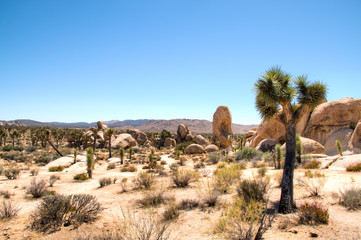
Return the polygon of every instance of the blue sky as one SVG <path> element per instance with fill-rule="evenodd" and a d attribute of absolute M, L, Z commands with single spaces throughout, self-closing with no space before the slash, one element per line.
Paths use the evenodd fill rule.
<path fill-rule="evenodd" d="M 7 120 L 28 118 L 41 121 L 88 122 L 100 120 L 197 118 L 211 120 L 218 105 L 228 105 L 232 113 L 233 122 L 244 124 L 258 123 L 260 119 L 255 107 L 255 92 L 253 86 L 259 76 L 271 66 L 280 65 L 282 69 L 294 75 L 307 74 L 309 79 L 327 83 L 329 101 L 345 97 L 360 98 L 361 80 L 361 0 L 330 1 L 288 1 L 169 0 L 95 1 L 51 0 L 0 0 L 0 64 L 1 102 L 0 119 Z"/>

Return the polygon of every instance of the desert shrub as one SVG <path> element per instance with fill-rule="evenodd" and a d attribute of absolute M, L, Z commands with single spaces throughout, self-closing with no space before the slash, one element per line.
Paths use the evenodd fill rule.
<path fill-rule="evenodd" d="M 100 187 L 101 188 L 105 186 L 110 185 L 112 182 L 112 178 L 108 177 L 104 177 L 104 178 L 99 179 L 99 183 Z"/>
<path fill-rule="evenodd" d="M 182 188 L 186 187 L 192 182 L 196 181 L 199 177 L 198 173 L 194 172 L 195 171 L 181 169 L 176 171 L 172 174 L 171 179 L 175 186 Z"/>
<path fill-rule="evenodd" d="M 50 172 L 60 172 L 64 170 L 64 167 L 62 166 L 52 166 L 54 167 L 49 167 L 48 170 Z"/>
<path fill-rule="evenodd" d="M 258 175 L 262 177 L 266 176 L 266 174 L 268 170 L 266 166 L 264 164 L 263 166 L 259 168 L 257 172 L 258 172 Z"/>
<path fill-rule="evenodd" d="M 33 196 L 35 198 L 39 198 L 45 195 L 46 193 L 46 184 L 45 180 L 43 180 L 37 181 L 35 177 L 31 182 L 28 188 L 27 192 Z"/>
<path fill-rule="evenodd" d="M 227 163 L 225 162 L 218 162 L 216 166 L 217 169 L 223 168 L 227 166 Z"/>
<path fill-rule="evenodd" d="M 12 151 L 8 152 L 1 154 L 1 157 L 6 160 L 13 160 L 17 162 L 25 162 L 27 161 L 29 156 L 25 153 L 16 151 Z"/>
<path fill-rule="evenodd" d="M 321 162 L 317 161 L 313 161 L 309 162 L 304 165 L 304 169 L 317 169 L 321 166 Z"/>
<path fill-rule="evenodd" d="M 179 204 L 178 207 L 179 210 L 191 210 L 197 208 L 200 204 L 200 202 L 198 200 L 194 199 L 182 199 Z"/>
<path fill-rule="evenodd" d="M 235 159 L 237 160 L 241 160 L 246 159 L 244 160 L 261 159 L 262 157 L 262 152 L 259 151 L 253 148 L 249 147 L 244 147 L 242 150 L 238 150 L 235 155 Z"/>
<path fill-rule="evenodd" d="M 326 175 L 324 175 L 317 172 L 313 174 L 312 173 L 308 173 L 308 176 L 304 178 L 298 178 L 297 180 L 301 186 L 304 186 L 309 194 L 311 195 L 309 196 L 319 196 L 327 180 L 325 176 Z"/>
<path fill-rule="evenodd" d="M 163 221 L 173 221 L 175 220 L 179 217 L 179 213 L 180 214 L 178 205 L 174 204 L 176 203 L 172 203 L 168 205 L 163 213 Z"/>
<path fill-rule="evenodd" d="M 338 151 L 341 157 L 342 155 L 343 157 L 343 153 L 341 143 L 339 140 L 336 140 L 336 146 Z"/>
<path fill-rule="evenodd" d="M 12 180 L 17 179 L 20 173 L 20 169 L 12 167 L 11 168 L 5 169 L 3 173 L 5 177 L 6 177 L 10 180 Z"/>
<path fill-rule="evenodd" d="M 230 191 L 230 187 L 235 183 L 240 180 L 241 174 L 242 176 L 242 171 L 238 170 L 236 166 L 237 165 L 231 165 L 231 166 L 218 169 L 214 172 L 215 177 L 214 178 L 214 186 L 216 190 L 223 194 L 223 193 L 227 193 Z"/>
<path fill-rule="evenodd" d="M 14 146 L 13 150 L 15 151 L 19 151 L 20 152 L 24 150 L 24 146 L 18 145 L 16 146 Z"/>
<path fill-rule="evenodd" d="M 138 203 L 145 207 L 156 207 L 164 203 L 168 200 L 169 200 L 166 189 L 163 187 L 157 189 L 144 192 L 143 197 L 142 199 L 138 200 Z"/>
<path fill-rule="evenodd" d="M 2 175 L 4 171 L 4 169 L 2 165 L 0 165 L 0 175 Z"/>
<path fill-rule="evenodd" d="M 114 163 L 109 163 L 107 167 L 107 170 L 114 169 L 115 169 L 116 165 L 116 163 L 112 162 Z"/>
<path fill-rule="evenodd" d="M 175 150 L 178 151 L 183 151 L 190 145 L 194 143 L 193 141 L 187 141 L 185 142 L 181 142 L 176 145 Z"/>
<path fill-rule="evenodd" d="M 31 153 L 37 150 L 38 149 L 34 146 L 28 145 L 25 149 L 25 151 Z"/>
<path fill-rule="evenodd" d="M 171 165 L 169 166 L 172 171 L 177 171 L 179 167 L 180 166 L 176 163 L 171 163 L 173 164 L 169 164 Z"/>
<path fill-rule="evenodd" d="M 49 187 L 53 187 L 54 183 L 61 178 L 57 175 L 51 175 L 49 178 Z"/>
<path fill-rule="evenodd" d="M 278 172 L 273 175 L 274 181 L 275 181 L 277 185 L 275 186 L 280 187 L 282 183 L 283 172 L 282 174 L 282 172 Z"/>
<path fill-rule="evenodd" d="M 72 178 L 75 180 L 81 180 L 82 181 L 90 179 L 89 178 L 87 173 L 79 173 L 81 174 L 77 174 Z"/>
<path fill-rule="evenodd" d="M 0 195 L 4 196 L 4 198 L 9 199 L 11 197 L 11 193 L 7 190 L 1 190 L 0 193 Z"/>
<path fill-rule="evenodd" d="M 9 144 L 5 146 L 1 149 L 3 150 L 1 151 L 8 152 L 12 150 L 12 146 Z"/>
<path fill-rule="evenodd" d="M 340 203 L 343 206 L 349 209 L 350 210 L 356 210 L 361 209 L 361 188 L 358 188 L 354 187 L 341 192 Z"/>
<path fill-rule="evenodd" d="M 162 165 L 166 165 L 168 163 L 164 160 L 163 160 L 159 163 Z"/>
<path fill-rule="evenodd" d="M 34 161 L 38 164 L 45 165 L 52 161 L 53 159 L 54 161 L 54 156 L 47 154 L 46 155 L 42 155 Z"/>
<path fill-rule="evenodd" d="M 212 182 L 208 182 L 201 184 L 197 191 L 198 198 L 201 200 L 202 204 L 212 207 L 216 205 L 219 199 L 220 193 L 220 192 Z"/>
<path fill-rule="evenodd" d="M 361 163 L 356 164 L 350 165 L 346 168 L 346 171 L 351 172 L 360 172 L 361 170 Z"/>
<path fill-rule="evenodd" d="M 31 177 L 32 176 L 37 176 L 39 172 L 39 168 L 34 168 L 30 170 Z"/>
<path fill-rule="evenodd" d="M 216 164 L 222 160 L 225 157 L 220 154 L 222 153 L 216 152 L 212 152 L 208 154 L 208 159 L 207 161 L 212 164 Z"/>
<path fill-rule="evenodd" d="M 128 178 L 122 178 L 121 182 L 120 183 L 122 190 L 121 188 L 121 192 L 127 192 L 128 191 L 127 186 Z"/>
<path fill-rule="evenodd" d="M 201 169 L 200 172 L 201 176 L 206 177 L 211 174 L 212 171 L 209 169 Z"/>
<path fill-rule="evenodd" d="M 140 188 L 149 189 L 154 185 L 155 181 L 155 175 L 151 173 L 141 172 L 140 171 L 134 181 L 137 188 Z"/>
<path fill-rule="evenodd" d="M 243 199 L 237 197 L 234 204 L 226 210 L 224 216 L 219 219 L 215 226 L 214 233 L 221 235 L 226 239 L 258 239 L 256 240 L 262 239 L 262 236 L 268 229 L 270 227 L 273 220 L 273 216 L 267 215 L 266 212 L 266 204 L 261 202 L 253 201 L 248 202 Z"/>
<path fill-rule="evenodd" d="M 31 228 L 43 232 L 51 232 L 59 230 L 64 225 L 77 225 L 85 222 L 85 223 L 94 221 L 102 210 L 101 206 L 98 202 L 94 196 L 86 194 L 63 195 L 59 195 L 51 195 L 44 197 L 40 203 L 37 208 L 31 215 Z"/>
<path fill-rule="evenodd" d="M 186 158 L 182 157 L 180 157 L 178 163 L 180 166 L 184 166 L 186 164 L 187 160 Z"/>
<path fill-rule="evenodd" d="M 135 166 L 131 165 L 127 166 L 128 167 L 125 166 L 120 169 L 121 172 L 137 172 L 137 168 Z"/>
<path fill-rule="evenodd" d="M 249 180 L 247 179 L 240 182 L 236 189 L 239 197 L 241 197 L 247 202 L 257 201 L 260 202 L 264 202 L 266 201 L 265 196 L 266 195 L 269 188 L 269 182 L 267 179 L 263 179 L 257 178 L 259 179 L 255 179 Z"/>
<path fill-rule="evenodd" d="M 4 200 L 0 206 L 0 219 L 9 219 L 15 216 L 17 216 L 20 210 L 19 206 L 10 201 L 6 200 Z"/>
<path fill-rule="evenodd" d="M 298 222 L 299 224 L 310 225 L 328 224 L 329 220 L 329 215 L 328 210 L 324 208 L 321 204 L 321 203 L 315 201 L 311 203 L 307 202 L 300 206 L 299 205 L 298 212 L 299 219 Z"/>

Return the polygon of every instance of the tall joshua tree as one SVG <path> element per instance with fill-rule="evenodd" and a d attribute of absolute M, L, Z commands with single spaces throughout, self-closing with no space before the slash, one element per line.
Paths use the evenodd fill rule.
<path fill-rule="evenodd" d="M 98 132 L 99 131 L 98 128 L 94 127 L 92 128 L 91 129 L 92 133 L 93 132 L 94 143 L 93 141 L 93 151 L 95 152 L 97 138 Z"/>
<path fill-rule="evenodd" d="M 108 143 L 109 149 L 109 158 L 110 158 L 112 157 L 111 152 L 111 139 L 114 133 L 114 129 L 112 128 L 108 128 L 105 133 L 105 134 L 109 139 L 109 145 Z"/>
<path fill-rule="evenodd" d="M 285 135 L 286 143 L 286 153 L 281 188 L 281 196 L 279 208 L 279 213 L 291 213 L 296 207 L 293 198 L 293 181 L 296 151 L 296 123 L 301 114 L 305 109 L 309 108 L 313 109 L 324 100 L 327 92 L 326 87 L 323 83 L 317 82 L 312 84 L 308 82 L 306 76 L 301 76 L 294 78 L 290 75 L 282 71 L 280 67 L 276 66 L 269 69 L 259 78 L 255 85 L 256 93 L 256 106 L 260 114 L 264 118 L 268 119 L 275 117 L 284 124 L 286 131 Z"/>

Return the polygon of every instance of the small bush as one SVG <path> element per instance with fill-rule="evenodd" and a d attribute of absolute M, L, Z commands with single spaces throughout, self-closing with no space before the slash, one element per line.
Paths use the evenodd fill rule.
<path fill-rule="evenodd" d="M 223 194 L 228 192 L 230 191 L 230 187 L 235 183 L 240 180 L 242 173 L 241 171 L 237 169 L 236 165 L 231 165 L 231 166 L 218 169 L 214 172 L 215 177 L 214 180 L 214 186 L 216 190 Z"/>
<path fill-rule="evenodd" d="M 138 201 L 142 206 L 147 207 L 156 207 L 166 202 L 169 198 L 167 195 L 166 189 L 164 188 L 159 188 L 159 189 L 148 191 L 144 193 L 143 198 Z"/>
<path fill-rule="evenodd" d="M 5 169 L 3 173 L 4 173 L 4 176 L 8 178 L 10 180 L 12 180 L 17 179 L 20 173 L 20 169 L 16 168 L 8 168 L 10 169 Z"/>
<path fill-rule="evenodd" d="M 37 176 L 39 172 L 39 168 L 34 168 L 30 170 L 31 177 L 32 176 Z"/>
<path fill-rule="evenodd" d="M 51 162 L 54 158 L 53 156 L 46 154 L 48 155 L 43 155 L 39 157 L 39 158 L 34 161 L 39 164 L 45 165 Z"/>
<path fill-rule="evenodd" d="M 179 203 L 178 208 L 181 210 L 191 210 L 197 208 L 200 204 L 198 200 L 194 199 L 184 199 Z"/>
<path fill-rule="evenodd" d="M 216 168 L 218 169 L 223 168 L 227 166 L 227 163 L 225 162 L 219 162 L 218 164 L 217 162 Z"/>
<path fill-rule="evenodd" d="M 264 164 L 263 166 L 259 168 L 257 172 L 258 172 L 258 175 L 262 177 L 266 176 L 266 174 L 268 170 L 266 166 Z"/>
<path fill-rule="evenodd" d="M 208 154 L 208 162 L 212 164 L 216 164 L 224 158 L 224 156 L 223 156 L 218 152 L 212 152 Z"/>
<path fill-rule="evenodd" d="M 183 188 L 188 186 L 191 182 L 196 181 L 199 177 L 198 173 L 194 172 L 190 170 L 177 170 L 172 174 L 171 178 L 174 184 L 178 187 Z"/>
<path fill-rule="evenodd" d="M 4 169 L 2 165 L 0 165 L 0 175 L 2 175 L 4 171 Z"/>
<path fill-rule="evenodd" d="M 183 151 L 190 145 L 194 143 L 191 141 L 187 141 L 189 142 L 182 142 L 177 144 L 175 150 L 182 151 Z"/>
<path fill-rule="evenodd" d="M 150 173 L 149 174 L 145 172 L 139 172 L 137 176 L 134 181 L 136 185 L 137 188 L 141 188 L 150 189 L 153 185 L 155 182 L 155 175 Z"/>
<path fill-rule="evenodd" d="M 305 186 L 307 191 L 310 195 L 311 196 L 315 196 L 313 197 L 319 196 L 327 180 L 325 176 L 326 175 L 324 175 L 317 172 L 315 174 L 309 173 L 308 172 L 308 177 L 304 178 L 299 178 L 297 179 L 300 185 L 301 185 Z"/>
<path fill-rule="evenodd" d="M 255 179 L 251 180 L 245 180 L 241 181 L 236 190 L 237 190 L 238 196 L 243 198 L 246 202 L 258 201 L 259 202 L 265 202 L 265 195 L 266 195 L 269 188 L 269 181 L 265 179 Z"/>
<path fill-rule="evenodd" d="M 323 208 L 321 204 L 320 203 L 315 201 L 316 202 L 308 203 L 308 202 L 302 205 L 298 208 L 299 222 L 299 224 L 310 225 L 328 224 L 329 220 L 329 214 L 327 209 Z"/>
<path fill-rule="evenodd" d="M 86 194 L 62 195 L 56 195 L 50 195 L 43 198 L 38 207 L 31 215 L 31 228 L 43 232 L 51 232 L 59 230 L 64 225 L 77 225 L 85 222 L 85 223 L 94 221 L 102 210 L 101 206 L 98 202 L 94 196 Z"/>
<path fill-rule="evenodd" d="M 109 163 L 107 167 L 107 170 L 114 169 L 115 169 L 116 165 L 116 163 L 112 162 L 114 163 Z"/>
<path fill-rule="evenodd" d="M 358 188 L 354 187 L 342 192 L 341 193 L 340 204 L 350 210 L 356 210 L 361 209 L 361 188 Z"/>
<path fill-rule="evenodd" d="M 11 193 L 7 190 L 1 190 L 0 193 L 0 195 L 4 196 L 4 198 L 9 199 L 11 197 Z"/>
<path fill-rule="evenodd" d="M 321 164 L 321 162 L 317 161 L 312 161 L 310 162 L 309 162 L 304 165 L 304 169 L 316 169 L 320 168 Z"/>
<path fill-rule="evenodd" d="M 62 166 L 52 166 L 54 167 L 49 167 L 48 170 L 50 172 L 60 172 L 64 170 L 64 167 Z"/>
<path fill-rule="evenodd" d="M 89 178 L 87 173 L 81 173 L 76 175 L 72 178 L 75 180 L 81 180 L 82 181 L 90 179 Z"/>
<path fill-rule="evenodd" d="M 20 210 L 20 208 L 15 204 L 9 201 L 5 200 L 4 200 L 0 206 L 0 219 L 9 219 L 15 216 L 17 216 Z"/>
<path fill-rule="evenodd" d="M 202 204 L 212 207 L 216 205 L 219 199 L 220 194 L 219 190 L 215 188 L 214 184 L 210 183 L 211 182 L 207 182 L 200 186 L 200 187 L 197 192 L 198 197 L 201 199 L 202 203 Z"/>
<path fill-rule="evenodd" d="M 177 171 L 179 167 L 180 166 L 176 163 L 171 163 L 173 164 L 169 164 L 171 165 L 169 166 L 172 171 Z"/>
<path fill-rule="evenodd" d="M 178 206 L 174 203 L 172 203 L 168 205 L 163 213 L 163 221 L 172 221 L 176 220 L 179 216 L 179 210 Z"/>
<path fill-rule="evenodd" d="M 245 147 L 241 150 L 238 150 L 235 155 L 235 159 L 238 160 L 243 160 L 243 159 L 247 160 L 258 159 L 260 160 L 262 157 L 262 152 L 259 151 L 253 148 L 249 147 Z"/>
<path fill-rule="evenodd" d="M 346 171 L 351 172 L 360 172 L 361 170 L 361 163 L 356 164 L 350 165 L 346 168 Z"/>
<path fill-rule="evenodd" d="M 131 165 L 127 167 L 125 166 L 120 169 L 121 172 L 137 172 L 137 168 L 135 166 Z"/>
<path fill-rule="evenodd" d="M 104 178 L 99 179 L 99 183 L 100 187 L 101 188 L 105 186 L 110 185 L 112 182 L 112 178 L 108 177 L 104 177 Z"/>
<path fill-rule="evenodd" d="M 5 146 L 1 149 L 3 150 L 1 151 L 8 152 L 12 150 L 12 146 L 9 144 Z"/>
<path fill-rule="evenodd" d="M 24 147 L 22 146 L 14 146 L 13 150 L 15 151 L 19 151 L 20 152 L 24 150 Z"/>
<path fill-rule="evenodd" d="M 30 187 L 29 185 L 28 190 L 27 192 L 33 196 L 35 198 L 39 198 L 45 195 L 46 193 L 46 182 L 43 180 L 37 181 L 35 177 L 31 182 Z"/>
<path fill-rule="evenodd" d="M 28 145 L 25 149 L 26 152 L 31 153 L 36 151 L 38 149 L 34 146 Z"/>
<path fill-rule="evenodd" d="M 49 187 L 53 187 L 54 183 L 61 178 L 57 175 L 51 175 L 49 178 Z"/>

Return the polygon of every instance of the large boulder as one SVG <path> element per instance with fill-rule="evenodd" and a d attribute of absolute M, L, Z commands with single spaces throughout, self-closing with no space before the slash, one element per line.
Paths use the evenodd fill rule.
<path fill-rule="evenodd" d="M 231 149 L 231 141 L 229 137 L 233 134 L 232 131 L 232 118 L 231 113 L 228 107 L 226 106 L 219 106 L 213 116 L 213 143 L 215 143 L 219 142 L 219 143 L 221 147 L 227 149 Z"/>
<path fill-rule="evenodd" d="M 273 151 L 275 147 L 278 142 L 272 139 L 265 139 L 261 141 L 256 147 L 257 150 L 264 152 L 269 152 Z"/>
<path fill-rule="evenodd" d="M 131 129 L 130 131 L 129 129 L 129 134 L 136 140 L 139 145 L 144 145 L 148 140 L 147 135 L 143 132 L 137 129 Z"/>
<path fill-rule="evenodd" d="M 186 154 L 201 154 L 205 152 L 205 149 L 203 148 L 204 147 L 198 144 L 192 144 L 188 146 L 185 150 Z"/>
<path fill-rule="evenodd" d="M 163 146 L 166 147 L 175 147 L 176 145 L 176 143 L 175 139 L 171 138 L 170 139 L 169 137 L 165 139 Z"/>
<path fill-rule="evenodd" d="M 107 125 L 103 124 L 103 122 L 102 121 L 98 121 L 97 124 L 99 130 L 106 131 L 108 129 Z"/>
<path fill-rule="evenodd" d="M 121 148 L 119 147 L 126 148 L 133 147 L 138 145 L 137 142 L 130 134 L 124 133 L 125 134 L 121 134 L 116 137 L 115 140 L 112 141 L 112 148 Z"/>
<path fill-rule="evenodd" d="M 306 154 L 323 154 L 325 151 L 325 149 L 323 145 L 316 141 L 307 138 L 301 137 L 300 139 L 302 144 L 303 152 L 301 153 Z M 286 143 L 282 145 L 281 149 L 284 151 L 286 150 Z"/>
<path fill-rule="evenodd" d="M 347 151 L 348 149 L 348 145 L 352 135 L 353 131 L 353 129 L 352 129 L 347 126 L 348 127 L 343 127 L 336 130 L 329 134 L 327 139 L 324 145 L 325 149 L 325 154 L 330 156 L 339 154 L 338 153 L 338 152 L 336 144 L 336 140 L 339 140 L 341 144 L 343 151 Z"/>
<path fill-rule="evenodd" d="M 220 151 L 219 150 L 219 149 L 216 145 L 212 144 L 208 145 L 205 149 L 206 154 L 207 153 Z"/>
<path fill-rule="evenodd" d="M 209 145 L 209 141 L 206 139 L 201 135 L 198 135 L 193 138 L 194 142 L 203 146 L 205 146 Z"/>
<path fill-rule="evenodd" d="M 361 121 L 359 121 L 352 135 L 348 145 L 349 149 L 353 151 L 355 153 L 361 153 Z"/>
<path fill-rule="evenodd" d="M 178 126 L 177 133 L 180 139 L 181 140 L 185 139 L 187 135 L 189 130 L 188 127 L 184 126 L 186 125 L 181 124 Z"/>

